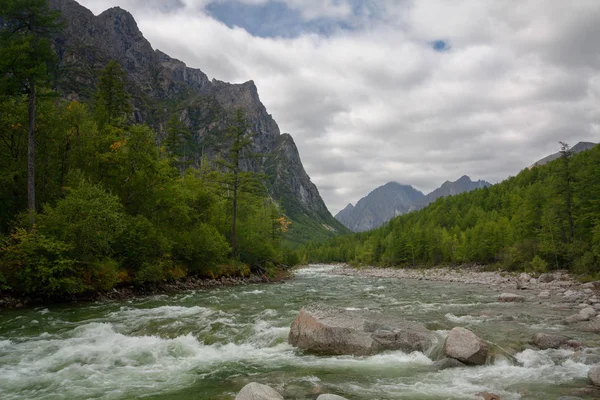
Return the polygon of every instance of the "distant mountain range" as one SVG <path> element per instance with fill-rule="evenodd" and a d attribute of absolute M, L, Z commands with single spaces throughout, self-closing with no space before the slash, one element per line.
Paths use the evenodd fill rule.
<path fill-rule="evenodd" d="M 439 198 L 458 194 L 480 188 L 491 186 L 488 182 L 481 180 L 473 182 L 468 176 L 464 176 L 453 182 L 446 181 L 438 188 L 426 195 L 409 185 L 403 185 L 396 182 L 390 182 L 374 190 L 356 203 L 356 207 L 350 204 L 334 217 L 351 230 L 357 232 L 367 231 L 381 226 L 393 218 L 425 207 Z"/>
<path fill-rule="evenodd" d="M 596 146 L 596 143 L 588 142 L 580 142 L 573 146 L 570 150 L 571 153 L 576 154 L 585 151 L 589 150 L 595 146 Z M 530 169 L 536 166 L 540 166 L 548 163 L 561 157 L 561 152 L 557 152 L 539 160 L 533 164 L 529 167 Z"/>

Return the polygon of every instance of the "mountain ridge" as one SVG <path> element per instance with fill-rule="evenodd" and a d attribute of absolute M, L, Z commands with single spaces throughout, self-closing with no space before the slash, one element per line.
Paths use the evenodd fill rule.
<path fill-rule="evenodd" d="M 171 115 L 177 115 L 191 133 L 199 151 L 189 156 L 197 167 L 204 157 L 215 159 L 226 142 L 225 132 L 235 110 L 242 107 L 248 121 L 250 130 L 254 133 L 251 152 L 264 155 L 243 160 L 242 165 L 243 170 L 271 174 L 267 187 L 272 197 L 281 203 L 294 223 L 290 228 L 290 237 L 301 231 L 306 240 L 306 229 L 314 231 L 315 237 L 326 237 L 349 231 L 330 214 L 316 187 L 304 169 L 296 146 L 290 134 L 283 137 L 276 122 L 260 100 L 257 87 L 252 80 L 243 83 L 233 84 L 210 78 L 199 69 L 189 67 L 182 61 L 171 57 L 160 49 L 153 49 L 149 41 L 144 37 L 131 13 L 119 7 L 112 7 L 97 15 L 73 0 L 49 0 L 51 7 L 60 11 L 66 23 L 63 33 L 55 38 L 54 43 L 61 66 L 69 72 L 67 76 L 59 77 L 57 87 L 68 99 L 88 101 L 92 100 L 98 73 L 110 60 L 118 60 L 127 74 L 128 86 L 134 107 L 133 118 L 136 123 L 146 123 L 156 130 L 160 138 L 165 136 L 165 127 Z"/>
<path fill-rule="evenodd" d="M 432 203 L 439 198 L 458 194 L 492 185 L 484 180 L 472 181 L 468 175 L 464 175 L 454 182 L 446 181 L 438 188 L 426 195 L 409 185 L 405 185 L 395 182 L 389 182 L 373 190 L 367 195 L 359 200 L 354 207 L 351 203 L 335 215 L 336 219 L 353 231 L 360 232 L 371 230 L 380 226 L 397 216 L 421 209 Z"/>

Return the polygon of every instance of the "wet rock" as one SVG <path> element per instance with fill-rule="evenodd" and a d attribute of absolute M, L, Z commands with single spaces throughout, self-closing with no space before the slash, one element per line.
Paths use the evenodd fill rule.
<path fill-rule="evenodd" d="M 438 370 L 443 370 L 453 368 L 461 367 L 465 367 L 466 365 L 460 361 L 456 359 L 452 358 L 445 358 L 435 362 L 433 365 Z"/>
<path fill-rule="evenodd" d="M 569 287 L 573 285 L 573 282 L 571 281 L 554 281 L 553 284 L 554 286 L 563 287 Z"/>
<path fill-rule="evenodd" d="M 498 301 L 503 302 L 523 302 L 525 301 L 525 297 L 520 295 L 518 295 L 511 293 L 503 293 L 498 297 Z"/>
<path fill-rule="evenodd" d="M 584 320 L 588 320 L 597 315 L 597 314 L 596 310 L 592 307 L 585 307 L 587 308 L 583 308 L 579 313 L 584 319 Z"/>
<path fill-rule="evenodd" d="M 271 388 L 271 387 L 254 382 L 253 382 L 246 385 L 238 394 L 235 398 L 235 400 L 283 400 L 283 398 L 278 392 Z"/>
<path fill-rule="evenodd" d="M 456 327 L 451 330 L 446 339 L 444 345 L 444 353 L 447 357 L 454 358 L 466 364 L 477 365 L 481 365 L 485 363 L 488 351 L 488 347 L 486 343 L 472 332 L 462 327 Z"/>
<path fill-rule="evenodd" d="M 539 299 L 540 298 L 549 298 L 550 296 L 550 292 L 548 291 L 543 291 L 538 294 Z"/>
<path fill-rule="evenodd" d="M 317 400 L 348 400 L 345 398 L 337 395 L 331 394 L 323 394 L 318 397 Z"/>
<path fill-rule="evenodd" d="M 584 364 L 589 365 L 600 364 L 600 348 L 585 348 L 587 349 L 580 350 L 575 353 L 572 358 L 575 362 Z"/>
<path fill-rule="evenodd" d="M 538 278 L 539 281 L 543 283 L 548 283 L 554 281 L 554 275 L 547 273 L 542 273 Z"/>
<path fill-rule="evenodd" d="M 569 338 L 561 335 L 557 335 L 542 333 L 537 333 L 531 338 L 531 343 L 537 347 L 542 350 L 549 349 L 557 349 L 566 344 Z"/>
<path fill-rule="evenodd" d="M 596 386 L 600 386 L 600 364 L 594 364 L 596 365 L 592 366 L 588 373 L 588 377 L 592 384 Z"/>
<path fill-rule="evenodd" d="M 424 352 L 434 344 L 435 336 L 421 323 L 386 317 L 379 313 L 363 310 L 350 310 L 322 305 L 311 305 L 301 309 L 299 314 L 292 324 L 288 339 L 290 344 L 305 350 L 326 354 L 372 355 L 385 350 L 399 350 L 409 353 L 415 351 Z"/>
<path fill-rule="evenodd" d="M 493 393 L 485 392 L 481 392 L 476 394 L 480 399 L 487 400 L 501 400 L 501 397 L 498 395 Z"/>
<path fill-rule="evenodd" d="M 589 332 L 600 333 L 600 316 L 597 316 L 581 326 L 580 329 L 581 330 L 585 332 Z"/>
<path fill-rule="evenodd" d="M 583 309 L 577 314 L 572 315 L 566 318 L 566 322 L 570 324 L 572 323 L 588 321 L 597 314 L 596 310 L 592 307 L 587 307 Z"/>
<path fill-rule="evenodd" d="M 557 399 L 559 400 L 583 400 L 583 399 L 579 397 L 567 396 L 562 396 Z"/>

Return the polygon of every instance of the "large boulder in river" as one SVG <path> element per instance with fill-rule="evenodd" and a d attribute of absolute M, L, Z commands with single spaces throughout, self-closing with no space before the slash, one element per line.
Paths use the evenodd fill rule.
<path fill-rule="evenodd" d="M 354 310 L 314 304 L 302 308 L 297 317 L 292 323 L 289 335 L 289 343 L 299 348 L 317 353 L 341 355 L 370 355 L 387 350 L 399 350 L 409 353 L 415 351 L 424 352 L 435 343 L 435 336 L 425 328 L 424 324 L 385 316 L 376 312 L 364 310 Z"/>
<path fill-rule="evenodd" d="M 448 357 L 456 359 L 466 364 L 477 365 L 485 364 L 488 352 L 488 347 L 486 343 L 472 332 L 462 327 L 456 327 L 451 330 L 446 339 L 444 345 L 444 354 Z"/>
<path fill-rule="evenodd" d="M 276 391 L 271 387 L 254 382 L 253 382 L 246 385 L 238 394 L 235 398 L 235 400 L 284 400 L 282 396 Z"/>
<path fill-rule="evenodd" d="M 317 400 L 348 400 L 345 398 L 337 395 L 331 394 L 323 394 L 318 397 Z"/>
<path fill-rule="evenodd" d="M 591 367 L 588 373 L 588 377 L 592 384 L 596 386 L 600 386 L 600 364 L 595 364 L 595 365 Z"/>

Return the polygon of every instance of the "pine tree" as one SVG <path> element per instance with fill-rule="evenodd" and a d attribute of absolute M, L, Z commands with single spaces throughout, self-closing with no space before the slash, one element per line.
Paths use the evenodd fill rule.
<path fill-rule="evenodd" d="M 29 211 L 31 226 L 35 222 L 34 215 L 36 206 L 35 191 L 36 97 L 40 87 L 48 84 L 51 78 L 51 72 L 56 64 L 56 56 L 51 46 L 50 36 L 62 27 L 59 21 L 59 13 L 50 9 L 47 0 L 3 0 L 0 4 L 0 20 L 4 21 L 0 34 L 0 92 L 8 95 L 23 94 L 28 96 L 28 128 L 27 185 L 27 207 Z"/>
<path fill-rule="evenodd" d="M 123 121 L 127 115 L 134 110 L 130 102 L 130 96 L 126 89 L 126 73 L 117 61 L 111 60 L 101 72 L 98 84 L 98 89 L 96 97 L 96 118 L 101 126 L 106 124 L 111 125 L 117 124 Z"/>

